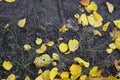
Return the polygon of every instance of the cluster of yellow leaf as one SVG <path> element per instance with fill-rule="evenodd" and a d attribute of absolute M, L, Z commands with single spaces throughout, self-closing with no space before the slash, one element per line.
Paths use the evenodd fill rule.
<path fill-rule="evenodd" d="M 71 52 L 73 52 L 77 50 L 79 46 L 79 41 L 76 39 L 72 39 L 68 41 L 68 45 L 67 43 L 62 43 L 64 42 L 60 43 L 59 48 L 59 49 L 62 53 L 69 54 Z"/>

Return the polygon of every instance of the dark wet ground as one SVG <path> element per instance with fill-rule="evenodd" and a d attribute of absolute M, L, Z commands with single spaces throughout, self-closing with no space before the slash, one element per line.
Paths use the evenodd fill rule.
<path fill-rule="evenodd" d="M 90 68 L 86 69 L 87 68 L 83 69 L 83 73 L 89 74 L 88 73 L 88 72 L 92 66 L 97 65 L 105 69 L 105 70 L 103 74 L 105 76 L 111 75 L 109 74 L 115 75 L 116 73 L 113 62 L 117 59 L 120 59 L 120 51 L 115 50 L 112 54 L 108 55 L 105 51 L 106 47 L 107 49 L 107 44 L 111 42 L 112 41 L 109 35 L 109 33 L 114 26 L 115 25 L 111 24 L 109 29 L 108 32 L 104 33 L 102 37 L 100 37 L 94 36 L 91 30 L 91 26 L 87 27 L 84 28 L 79 25 L 78 26 L 76 19 L 72 16 L 76 13 L 82 13 L 79 9 L 79 1 L 81 0 L 16 0 L 16 2 L 14 3 L 10 3 L 0 2 L 0 65 L 2 65 L 3 60 L 11 60 L 14 66 L 12 70 L 10 71 L 6 71 L 0 66 L 0 78 L 6 78 L 10 73 L 14 73 L 18 76 L 18 80 L 19 80 L 23 79 L 26 75 L 30 75 L 33 78 L 37 76 L 37 68 L 33 65 L 33 61 L 36 55 L 34 55 L 35 51 L 37 47 L 34 42 L 37 37 L 41 37 L 44 41 L 45 42 L 52 40 L 55 41 L 55 46 L 48 49 L 47 53 L 51 55 L 52 52 L 56 52 L 59 53 L 60 57 L 60 61 L 58 61 L 58 67 L 60 71 L 64 70 L 68 70 L 69 65 L 70 65 L 75 62 L 73 61 L 74 57 L 78 57 L 78 56 L 84 59 L 85 60 L 90 62 Z M 99 8 L 98 12 L 102 15 L 104 19 L 103 23 L 107 22 L 108 21 L 112 21 L 115 19 L 119 19 L 120 17 L 120 11 L 119 13 L 120 7 L 120 2 L 119 0 L 93 0 L 98 4 Z M 64 41 L 65 42 L 66 42 L 70 39 L 71 39 L 75 38 L 79 40 L 81 44 L 81 46 L 76 52 L 72 53 L 69 55 L 65 55 L 59 52 L 58 48 L 57 47 L 59 43 L 58 40 L 59 37 L 63 37 Z M 69 23 L 75 28 L 71 28 L 67 33 L 59 33 L 59 28 L 63 25 L 68 23 Z M 105 4 L 106 1 L 108 1 L 114 4 L 115 8 L 114 12 L 111 14 L 108 13 L 107 8 Z M 17 22 L 23 18 L 27 18 L 27 23 L 24 28 L 20 28 L 17 26 Z M 28 43 L 32 46 L 32 50 L 25 52 L 23 51 L 22 47 L 25 43 Z M 10 27 L 6 29 L 4 27 L 8 22 L 10 25 Z M 50 69 L 51 65 L 46 68 L 43 69 Z"/>

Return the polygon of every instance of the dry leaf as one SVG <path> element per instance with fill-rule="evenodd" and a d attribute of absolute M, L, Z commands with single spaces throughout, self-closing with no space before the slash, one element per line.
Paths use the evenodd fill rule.
<path fill-rule="evenodd" d="M 31 49 L 31 46 L 28 44 L 24 44 L 23 49 L 24 47 L 24 51 L 27 51 Z"/>
<path fill-rule="evenodd" d="M 90 1 L 91 0 L 81 0 L 80 3 L 84 6 L 85 6 L 89 5 Z"/>
<path fill-rule="evenodd" d="M 50 72 L 50 80 L 52 80 L 57 76 L 58 72 L 58 68 L 56 67 L 54 67 Z"/>
<path fill-rule="evenodd" d="M 76 57 L 75 56 L 74 61 L 78 62 L 81 66 L 83 66 L 87 68 L 89 67 L 90 63 L 85 61 L 82 59 L 78 57 Z"/>
<path fill-rule="evenodd" d="M 66 25 L 62 26 L 59 30 L 59 32 L 65 33 L 64 32 L 68 31 L 68 29 Z"/>
<path fill-rule="evenodd" d="M 120 67 L 119 63 L 120 65 L 120 60 L 115 60 L 114 62 L 115 68 L 118 70 L 116 71 L 120 71 Z"/>
<path fill-rule="evenodd" d="M 87 75 L 81 75 L 79 79 L 80 80 L 86 80 L 87 79 Z"/>
<path fill-rule="evenodd" d="M 106 2 L 106 3 L 109 13 L 112 13 L 114 10 L 114 5 L 108 2 Z"/>
<path fill-rule="evenodd" d="M 103 80 L 103 78 L 89 78 L 89 80 Z"/>
<path fill-rule="evenodd" d="M 79 43 L 77 39 L 71 39 L 71 41 L 70 39 L 68 43 L 69 49 L 69 51 L 73 52 L 77 50 L 79 46 Z"/>
<path fill-rule="evenodd" d="M 97 11 L 98 9 L 98 8 L 97 4 L 93 1 L 86 7 L 86 11 L 89 13 L 93 11 Z"/>
<path fill-rule="evenodd" d="M 40 54 L 44 53 L 47 49 L 47 48 L 46 44 L 42 44 L 40 48 L 36 50 L 36 53 Z"/>
<path fill-rule="evenodd" d="M 26 22 L 26 18 L 22 19 L 18 21 L 18 26 L 22 28 L 23 27 L 25 26 Z"/>
<path fill-rule="evenodd" d="M 7 78 L 6 80 L 15 80 L 16 78 L 15 74 L 10 74 Z"/>
<path fill-rule="evenodd" d="M 57 62 L 53 61 L 52 64 L 53 66 L 57 66 Z"/>
<path fill-rule="evenodd" d="M 60 51 L 64 53 L 65 52 L 68 50 L 68 45 L 65 43 L 60 43 L 59 48 Z"/>
<path fill-rule="evenodd" d="M 77 19 L 80 18 L 80 14 L 77 13 L 73 16 Z"/>
<path fill-rule="evenodd" d="M 111 33 L 110 31 L 110 36 L 111 36 L 113 41 L 117 39 L 118 38 L 120 38 L 120 30 L 118 30 L 115 26 L 112 31 Z"/>
<path fill-rule="evenodd" d="M 25 80 L 31 80 L 29 76 L 27 75 L 25 78 Z"/>
<path fill-rule="evenodd" d="M 17 1 L 15 0 L 5 0 L 5 2 L 11 3 Z"/>
<path fill-rule="evenodd" d="M 108 46 L 112 49 L 116 49 L 115 43 L 110 43 Z"/>
<path fill-rule="evenodd" d="M 104 24 L 102 28 L 102 30 L 106 32 L 110 24 L 110 22 L 108 22 Z"/>
<path fill-rule="evenodd" d="M 53 60 L 48 54 L 44 54 L 39 57 L 36 57 L 34 61 L 34 64 L 38 67 L 45 67 L 49 65 Z"/>
<path fill-rule="evenodd" d="M 11 62 L 9 61 L 4 61 L 2 65 L 3 68 L 9 71 L 10 70 L 11 70 L 13 66 Z"/>
<path fill-rule="evenodd" d="M 102 23 L 103 19 L 102 16 L 98 13 L 97 12 L 93 12 L 93 14 L 95 21 L 101 21 Z"/>
<path fill-rule="evenodd" d="M 93 33 L 96 37 L 96 35 L 101 37 L 103 35 L 99 32 L 101 31 L 95 30 L 93 30 Z"/>
<path fill-rule="evenodd" d="M 53 60 L 59 60 L 59 55 L 56 53 L 52 53 L 52 56 Z"/>
<path fill-rule="evenodd" d="M 78 18 L 78 24 L 81 24 L 83 26 L 87 26 L 88 24 L 88 20 L 86 14 L 81 14 L 80 18 Z"/>
<path fill-rule="evenodd" d="M 42 39 L 41 38 L 37 38 L 35 41 L 36 44 L 39 45 L 42 43 Z"/>
<path fill-rule="evenodd" d="M 120 20 L 115 20 L 113 21 L 116 27 L 119 28 L 120 28 Z"/>
<path fill-rule="evenodd" d="M 38 74 L 41 74 L 43 72 L 41 68 L 38 70 Z"/>

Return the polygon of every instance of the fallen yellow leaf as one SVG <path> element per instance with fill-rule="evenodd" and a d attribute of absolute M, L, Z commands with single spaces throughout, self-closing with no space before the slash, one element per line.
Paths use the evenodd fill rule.
<path fill-rule="evenodd" d="M 52 53 L 52 56 L 53 60 L 59 60 L 59 55 L 56 53 Z"/>
<path fill-rule="evenodd" d="M 93 11 L 97 11 L 98 9 L 98 8 L 97 4 L 93 1 L 86 7 L 86 11 L 89 13 Z"/>
<path fill-rule="evenodd" d="M 25 80 L 31 80 L 29 76 L 27 75 L 25 78 Z"/>
<path fill-rule="evenodd" d="M 36 44 L 39 45 L 42 43 L 42 39 L 41 38 L 37 38 L 35 41 Z"/>
<path fill-rule="evenodd" d="M 114 9 L 114 7 L 112 3 L 106 2 L 106 3 L 109 13 L 112 13 Z"/>
<path fill-rule="evenodd" d="M 9 71 L 10 70 L 11 70 L 13 66 L 11 62 L 9 61 L 4 61 L 2 65 L 3 68 Z"/>
<path fill-rule="evenodd" d="M 81 24 L 83 26 L 87 26 L 88 24 L 88 20 L 86 14 L 81 14 L 80 18 L 78 18 L 78 24 Z"/>
<path fill-rule="evenodd" d="M 11 3 L 17 1 L 15 0 L 5 0 L 5 2 L 7 2 Z"/>
<path fill-rule="evenodd" d="M 53 46 L 54 45 L 54 41 L 50 41 L 45 44 L 48 46 Z"/>
<path fill-rule="evenodd" d="M 108 22 L 104 24 L 102 28 L 102 30 L 106 32 L 110 24 L 110 22 Z"/>
<path fill-rule="evenodd" d="M 10 74 L 7 78 L 6 80 L 15 80 L 16 78 L 15 74 Z"/>
<path fill-rule="evenodd" d="M 85 6 L 89 5 L 90 1 L 91 0 L 81 0 L 80 3 L 84 6 Z"/>
<path fill-rule="evenodd" d="M 102 16 L 98 13 L 97 12 L 93 12 L 93 14 L 95 21 L 101 21 L 102 23 L 103 19 Z"/>
<path fill-rule="evenodd" d="M 58 72 L 58 68 L 56 67 L 52 68 L 52 70 L 50 72 L 50 80 L 52 80 L 57 76 Z"/>
<path fill-rule="evenodd" d="M 115 40 L 115 44 L 116 48 L 120 50 L 120 37 Z"/>
<path fill-rule="evenodd" d="M 26 18 L 22 19 L 18 21 L 18 26 L 22 28 L 23 27 L 25 26 L 26 22 Z"/>
<path fill-rule="evenodd" d="M 60 51 L 64 53 L 65 52 L 68 50 L 68 45 L 65 43 L 60 43 L 59 48 Z"/>
<path fill-rule="evenodd" d="M 65 71 L 63 71 L 60 75 L 61 78 L 64 79 L 69 78 L 69 72 Z"/>
<path fill-rule="evenodd" d="M 46 44 L 42 44 L 40 48 L 36 50 L 36 53 L 40 54 L 44 53 L 47 49 L 47 48 Z"/>
<path fill-rule="evenodd" d="M 120 20 L 115 20 L 113 21 L 116 27 L 119 28 L 120 28 Z"/>
<path fill-rule="evenodd" d="M 80 14 L 77 13 L 73 16 L 77 19 L 80 18 Z"/>
<path fill-rule="evenodd" d="M 109 55 L 110 54 L 113 52 L 113 49 L 109 48 L 107 48 L 106 51 Z"/>
<path fill-rule="evenodd" d="M 62 26 L 59 30 L 59 32 L 65 33 L 64 32 L 68 31 L 68 29 L 66 25 Z"/>
<path fill-rule="evenodd" d="M 99 32 L 101 31 L 95 30 L 93 30 L 93 34 L 96 36 L 97 35 L 101 37 L 103 35 Z"/>
<path fill-rule="evenodd" d="M 31 49 L 31 46 L 28 44 L 24 44 L 23 49 L 24 47 L 24 51 L 27 51 Z"/>
<path fill-rule="evenodd" d="M 85 61 L 82 59 L 78 57 L 76 57 L 75 56 L 74 61 L 78 62 L 81 66 L 83 66 L 87 68 L 89 67 L 90 63 Z"/>
<path fill-rule="evenodd" d="M 109 46 L 111 49 L 116 49 L 115 43 L 110 43 Z"/>
<path fill-rule="evenodd" d="M 44 54 L 39 57 L 36 57 L 34 61 L 34 64 L 38 67 L 45 67 L 49 65 L 53 60 L 48 54 Z"/>
<path fill-rule="evenodd" d="M 72 53 L 73 52 L 77 50 L 79 46 L 79 43 L 77 39 L 71 39 L 71 41 L 70 39 L 68 43 L 69 49 Z"/>
<path fill-rule="evenodd" d="M 87 75 L 81 75 L 79 79 L 80 80 L 86 80 L 87 79 Z"/>
<path fill-rule="evenodd" d="M 57 66 L 57 62 L 53 61 L 52 64 L 53 66 Z"/>

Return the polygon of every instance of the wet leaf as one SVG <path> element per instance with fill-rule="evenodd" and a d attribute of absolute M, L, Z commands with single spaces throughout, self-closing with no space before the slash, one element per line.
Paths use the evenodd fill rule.
<path fill-rule="evenodd" d="M 23 49 L 24 47 L 24 51 L 27 51 L 31 49 L 31 46 L 28 44 L 24 44 Z"/>
<path fill-rule="evenodd" d="M 47 54 L 44 54 L 39 57 L 36 57 L 34 61 L 34 64 L 38 67 L 46 67 L 47 66 L 53 61 L 51 57 Z"/>
<path fill-rule="evenodd" d="M 68 43 L 69 49 L 72 53 L 73 52 L 77 50 L 79 46 L 79 41 L 76 39 L 71 39 L 71 41 L 70 39 Z"/>
<path fill-rule="evenodd" d="M 41 38 L 37 38 L 35 41 L 36 44 L 39 45 L 42 43 L 42 39 Z"/>
<path fill-rule="evenodd" d="M 78 18 L 78 24 L 81 24 L 83 26 L 87 26 L 88 24 L 88 20 L 86 14 L 81 14 L 80 18 Z"/>
<path fill-rule="evenodd" d="M 59 32 L 65 33 L 64 32 L 68 31 L 68 29 L 66 25 L 62 26 L 59 30 Z"/>
<path fill-rule="evenodd" d="M 96 36 L 100 36 L 101 38 L 102 34 L 99 32 L 101 31 L 95 30 L 93 30 L 93 34 Z"/>
<path fill-rule="evenodd" d="M 98 9 L 98 8 L 97 4 L 93 1 L 86 7 L 86 11 L 89 13 L 93 11 L 97 11 Z"/>
<path fill-rule="evenodd" d="M 64 53 L 65 52 L 68 50 L 68 45 L 65 43 L 60 43 L 59 48 L 60 51 Z"/>
<path fill-rule="evenodd" d="M 120 20 L 115 20 L 113 21 L 116 27 L 119 28 L 120 28 Z"/>
<path fill-rule="evenodd" d="M 45 44 L 48 46 L 53 46 L 54 45 L 54 41 L 50 41 Z"/>
<path fill-rule="evenodd" d="M 52 53 L 52 56 L 53 60 L 59 60 L 59 55 L 56 53 Z"/>
<path fill-rule="evenodd" d="M 10 70 L 11 70 L 13 66 L 11 62 L 9 61 L 4 61 L 2 65 L 3 68 L 9 71 Z"/>
<path fill-rule="evenodd" d="M 31 80 L 29 76 L 27 75 L 25 78 L 25 80 Z"/>
<path fill-rule="evenodd" d="M 18 26 L 22 28 L 23 27 L 25 26 L 26 22 L 26 18 L 22 19 L 18 21 Z"/>
<path fill-rule="evenodd" d="M 114 5 L 112 3 L 106 2 L 106 3 L 109 13 L 112 13 L 114 10 Z"/>
<path fill-rule="evenodd" d="M 78 62 L 81 66 L 83 66 L 87 68 L 89 67 L 90 63 L 85 61 L 79 57 L 75 57 L 74 60 L 74 61 Z"/>
<path fill-rule="evenodd" d="M 61 78 L 64 79 L 69 78 L 69 72 L 65 71 L 63 71 L 60 75 Z"/>
<path fill-rule="evenodd" d="M 104 24 L 102 28 L 102 30 L 106 32 L 110 24 L 110 22 L 108 22 Z"/>
<path fill-rule="evenodd" d="M 52 70 L 50 72 L 50 80 L 52 80 L 57 76 L 58 72 L 58 68 L 56 67 L 52 68 Z"/>
<path fill-rule="evenodd" d="M 15 74 L 10 74 L 7 78 L 6 80 L 15 80 L 16 78 Z"/>
<path fill-rule="evenodd" d="M 47 49 L 47 48 L 46 44 L 42 44 L 40 48 L 36 50 L 36 53 L 40 54 L 44 53 Z"/>
<path fill-rule="evenodd" d="M 101 77 L 101 73 L 103 72 L 103 69 L 100 70 L 99 68 L 98 70 L 98 66 L 93 66 L 89 73 L 90 78 L 91 77 L 95 77 L 93 78 L 97 77 L 95 78 L 100 77 Z"/>
<path fill-rule="evenodd" d="M 11 3 L 17 1 L 15 0 L 5 0 L 5 2 Z"/>
<path fill-rule="evenodd" d="M 80 3 L 84 6 L 85 6 L 89 5 L 90 1 L 91 0 L 81 0 Z"/>

